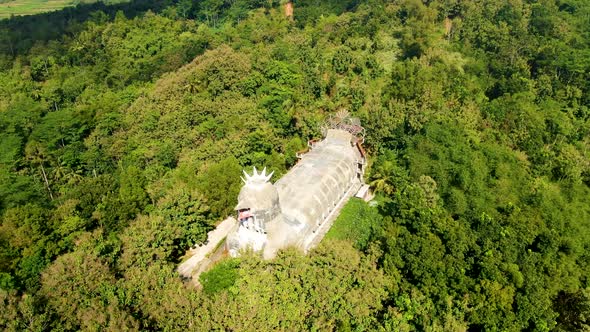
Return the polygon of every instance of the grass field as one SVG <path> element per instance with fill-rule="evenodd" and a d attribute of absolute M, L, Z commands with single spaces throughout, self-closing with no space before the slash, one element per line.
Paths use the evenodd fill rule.
<path fill-rule="evenodd" d="M 325 239 L 349 240 L 359 249 L 364 250 L 368 244 L 371 237 L 382 227 L 383 219 L 379 214 L 377 208 L 371 206 L 362 200 L 357 198 L 351 198 L 343 208 L 330 229 L 325 236 Z"/>
<path fill-rule="evenodd" d="M 7 18 L 14 14 L 15 16 L 22 15 L 32 15 L 61 9 L 69 6 L 73 6 L 79 3 L 90 3 L 100 0 L 22 0 L 9 0 L 6 2 L 4 1 L 0 1 L 0 19 Z"/>

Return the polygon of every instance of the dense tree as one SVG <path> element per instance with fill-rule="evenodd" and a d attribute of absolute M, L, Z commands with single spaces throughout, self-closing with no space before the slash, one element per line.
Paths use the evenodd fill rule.
<path fill-rule="evenodd" d="M 493 331 L 497 330 L 560 331 L 588 329 L 588 293 L 590 270 L 590 37 L 587 0 L 496 1 L 294 1 L 294 19 L 285 18 L 282 1 L 219 0 L 203 1 L 136 0 L 123 3 L 82 5 L 47 14 L 0 20 L 0 327 L 6 330 L 255 330 L 366 330 Z M 362 120 L 369 159 L 366 179 L 377 195 L 375 202 L 349 201 L 322 244 L 307 255 L 288 249 L 269 262 L 252 255 L 223 261 L 201 276 L 202 290 L 184 283 L 174 270 L 188 247 L 203 242 L 217 221 L 233 213 L 242 169 L 269 167 L 277 179 L 295 163 L 307 140 L 321 137 L 321 125 L 329 115 L 344 107 Z"/>
<path fill-rule="evenodd" d="M 113 275 L 102 261 L 93 254 L 87 254 L 81 251 L 61 256 L 44 272 L 42 286 L 40 293 L 46 298 L 49 305 L 59 314 L 66 329 L 108 330 L 126 330 L 135 328 L 137 324 L 133 317 L 122 309 Z"/>
<path fill-rule="evenodd" d="M 332 240 L 306 258 L 296 251 L 288 251 L 281 253 L 273 262 L 260 262 L 258 258 L 246 258 L 240 262 L 240 267 L 235 284 L 225 291 L 217 293 L 210 304 L 212 311 L 211 321 L 202 323 L 209 329 L 235 329 L 239 330 L 264 329 L 298 330 L 317 329 L 368 329 L 377 327 L 378 323 L 372 315 L 382 309 L 384 296 L 389 286 L 381 272 L 377 270 L 372 257 L 360 254 L 348 244 Z"/>

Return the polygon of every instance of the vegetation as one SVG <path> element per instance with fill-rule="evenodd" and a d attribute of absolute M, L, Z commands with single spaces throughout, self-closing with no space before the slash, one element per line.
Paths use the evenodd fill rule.
<path fill-rule="evenodd" d="M 0 0 L 0 18 L 7 18 L 13 15 L 30 15 L 62 9 L 62 8 L 82 4 L 95 2 L 98 0 Z M 115 3 L 125 0 L 116 1 L 110 0 L 102 0 L 108 3 Z"/>
<path fill-rule="evenodd" d="M 0 20 L 0 327 L 4 330 L 225 330 L 568 331 L 590 329 L 590 23 L 590 4 L 582 0 L 418 1 L 294 1 L 295 19 L 285 19 L 281 1 L 138 0 L 119 4 L 92 3 L 45 14 Z M 377 207 L 351 199 L 322 244 L 306 256 L 294 250 L 283 251 L 271 262 L 249 255 L 222 263 L 202 276 L 203 291 L 185 286 L 174 270 L 188 246 L 204 241 L 207 232 L 233 208 L 240 185 L 239 174 L 242 168 L 267 166 L 279 176 L 295 163 L 294 153 L 303 148 L 305 140 L 320 136 L 319 124 L 331 113 L 344 107 L 360 118 L 367 130 L 366 148 L 371 158 L 367 181 L 377 191 Z"/>
<path fill-rule="evenodd" d="M 378 211 L 377 207 L 372 207 L 361 199 L 351 198 L 347 204 L 343 208 L 325 237 L 326 240 L 334 239 L 351 241 L 354 246 L 359 250 L 363 250 L 367 249 L 371 242 L 380 236 L 383 228 L 383 216 Z"/>
<path fill-rule="evenodd" d="M 199 276 L 199 281 L 203 287 L 203 291 L 207 293 L 214 293 L 222 290 L 227 289 L 235 284 L 238 275 L 237 270 L 239 267 L 239 263 L 238 259 L 227 259 L 217 264 L 210 270 L 203 273 Z"/>

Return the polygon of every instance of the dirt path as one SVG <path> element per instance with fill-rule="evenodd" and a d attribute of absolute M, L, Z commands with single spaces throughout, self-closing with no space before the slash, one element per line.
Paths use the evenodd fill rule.
<path fill-rule="evenodd" d="M 217 248 L 219 243 L 225 239 L 225 238 L 237 223 L 236 219 L 232 217 L 229 217 L 222 222 L 215 229 L 208 233 L 208 240 L 207 244 L 190 251 L 192 255 L 189 259 L 182 263 L 177 269 L 180 275 L 185 278 L 190 279 L 199 266 L 207 257 L 210 254 Z"/>

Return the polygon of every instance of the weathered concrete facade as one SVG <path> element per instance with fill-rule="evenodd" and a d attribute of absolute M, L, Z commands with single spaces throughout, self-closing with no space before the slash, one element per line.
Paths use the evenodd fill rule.
<path fill-rule="evenodd" d="M 237 256 L 241 250 L 251 249 L 255 251 L 262 251 L 265 258 L 272 258 L 279 249 L 289 246 L 294 246 L 306 251 L 323 237 L 330 225 L 325 224 L 331 220 L 334 210 L 355 193 L 361 185 L 365 162 L 364 152 L 361 146 L 362 138 L 357 135 L 362 129 L 358 123 L 345 117 L 325 129 L 325 137 L 322 141 L 309 143 L 309 151 L 300 155 L 300 161 L 286 174 L 273 185 L 269 182 L 270 176 L 264 171 L 259 174 L 255 169 L 252 175 L 245 174 L 244 185 L 240 192 L 236 208 L 239 222 L 228 236 L 226 244 L 231 256 Z"/>

